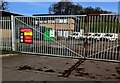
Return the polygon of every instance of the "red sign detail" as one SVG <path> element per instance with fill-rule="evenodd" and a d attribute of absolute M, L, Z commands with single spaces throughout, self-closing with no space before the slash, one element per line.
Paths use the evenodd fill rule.
<path fill-rule="evenodd" d="M 20 32 L 32 32 L 32 28 L 20 28 Z"/>
<path fill-rule="evenodd" d="M 24 40 L 24 43 L 32 43 L 32 40 Z"/>
<path fill-rule="evenodd" d="M 32 40 L 32 36 L 24 36 L 24 40 Z"/>

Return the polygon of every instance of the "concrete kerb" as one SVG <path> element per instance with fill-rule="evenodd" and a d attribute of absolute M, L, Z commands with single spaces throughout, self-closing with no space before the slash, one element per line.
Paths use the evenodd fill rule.
<path fill-rule="evenodd" d="M 0 58 L 4 57 L 15 56 L 19 54 L 17 54 L 2 54 L 1 53 Z"/>

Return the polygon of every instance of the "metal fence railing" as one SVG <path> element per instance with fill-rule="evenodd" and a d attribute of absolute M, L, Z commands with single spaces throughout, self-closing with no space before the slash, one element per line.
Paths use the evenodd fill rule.
<path fill-rule="evenodd" d="M 41 16 L 18 16 L 12 17 L 14 16 L 8 17 L 0 17 L 0 49 L 5 50 L 14 50 L 26 53 L 40 54 L 54 56 L 66 57 L 79 58 L 93 59 L 98 60 L 102 60 L 119 61 L 120 59 L 120 26 L 119 15 L 106 14 L 103 14 L 99 15 L 69 15 Z M 31 32 L 29 31 L 27 32 L 28 28 Z"/>
<path fill-rule="evenodd" d="M 3 50 L 12 50 L 12 30 L 11 27 L 12 29 L 11 24 L 11 17 L 0 17 L 0 49 Z"/>
<path fill-rule="evenodd" d="M 79 58 L 106 60 L 109 60 L 118 61 L 120 57 L 119 43 L 120 35 L 119 36 L 120 30 L 120 25 L 118 15 L 114 15 L 110 14 L 105 15 L 101 14 L 102 15 L 65 15 L 61 16 L 57 15 L 53 16 L 33 16 L 29 17 L 25 16 L 16 16 L 14 20 L 15 23 L 14 28 L 15 26 L 16 44 L 16 50 L 19 51 L 27 53 L 43 54 L 46 55 L 66 57 Z M 20 30 L 21 28 L 26 29 L 27 27 L 27 29 L 31 28 L 33 30 L 32 33 L 32 40 L 27 40 L 28 41 L 32 41 L 32 43 L 25 43 L 26 40 L 24 38 L 28 38 L 29 39 L 28 36 L 26 37 L 26 32 L 22 33 L 24 34 L 22 36 Z M 23 38 L 24 39 L 22 41 L 21 38 Z"/>
<path fill-rule="evenodd" d="M 90 40 L 93 39 L 90 45 L 88 46 L 87 47 L 88 58 L 95 59 L 104 60 L 102 59 L 107 60 L 120 60 L 120 43 L 119 45 L 120 39 L 120 28 L 119 15 L 114 15 L 108 14 L 104 15 L 106 14 L 103 14 L 99 15 L 90 15 L 86 16 L 88 17 L 88 24 L 87 22 L 88 26 L 88 33 L 90 32 L 94 33 L 93 37 L 91 39 L 91 37 L 89 38 Z"/>

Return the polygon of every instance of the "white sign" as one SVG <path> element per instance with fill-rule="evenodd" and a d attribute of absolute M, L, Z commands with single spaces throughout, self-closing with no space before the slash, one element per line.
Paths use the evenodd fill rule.
<path fill-rule="evenodd" d="M 50 30 L 50 37 L 55 37 L 55 30 Z"/>

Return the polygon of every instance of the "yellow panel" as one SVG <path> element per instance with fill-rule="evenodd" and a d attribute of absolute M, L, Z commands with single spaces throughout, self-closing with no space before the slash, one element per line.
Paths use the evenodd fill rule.
<path fill-rule="evenodd" d="M 32 32 L 30 32 L 29 35 L 32 36 Z"/>
<path fill-rule="evenodd" d="M 32 36 L 32 32 L 24 32 L 24 36 Z"/>

